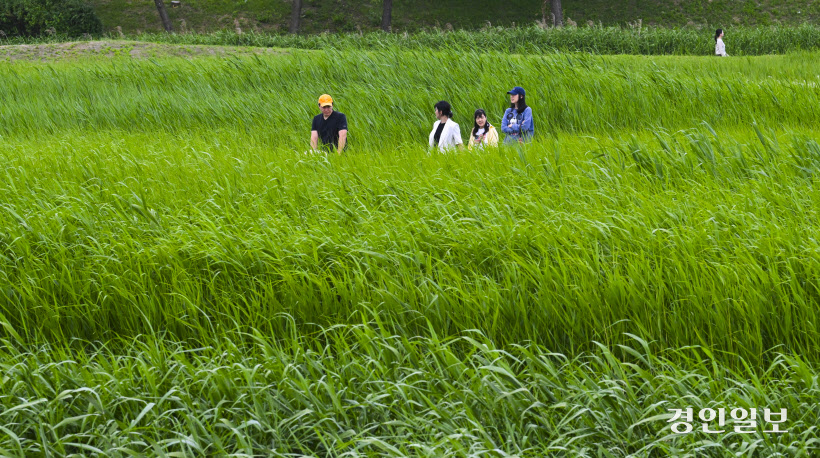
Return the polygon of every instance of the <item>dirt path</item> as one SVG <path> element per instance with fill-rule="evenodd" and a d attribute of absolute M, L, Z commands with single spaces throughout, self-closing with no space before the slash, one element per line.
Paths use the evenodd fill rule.
<path fill-rule="evenodd" d="M 129 57 L 137 59 L 170 56 L 186 57 L 265 54 L 281 54 L 285 52 L 269 48 L 219 46 L 162 44 L 130 41 L 83 41 L 49 44 L 27 45 L 10 45 L 0 46 L 0 61 L 52 61 L 96 56 L 101 57 Z"/>

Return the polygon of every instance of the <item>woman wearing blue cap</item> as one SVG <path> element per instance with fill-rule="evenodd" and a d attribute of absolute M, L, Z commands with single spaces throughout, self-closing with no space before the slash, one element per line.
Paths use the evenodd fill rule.
<path fill-rule="evenodd" d="M 506 135 L 504 144 L 523 143 L 531 140 L 534 132 L 534 127 L 532 113 L 532 109 L 528 107 L 525 101 L 525 90 L 520 87 L 515 87 L 507 93 L 510 94 L 511 107 L 506 110 L 502 119 L 502 130 Z"/>

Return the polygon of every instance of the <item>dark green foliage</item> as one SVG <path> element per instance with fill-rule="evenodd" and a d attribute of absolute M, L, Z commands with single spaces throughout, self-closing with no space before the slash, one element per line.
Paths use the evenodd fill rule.
<path fill-rule="evenodd" d="M 820 2 L 813 0 L 639 0 L 622 1 L 601 0 L 562 0 L 565 24 L 586 25 L 590 23 L 603 26 L 637 24 L 670 27 L 701 26 L 707 29 L 721 27 L 729 29 L 740 26 L 797 25 L 816 22 L 820 17 Z M 394 0 L 393 30 L 398 32 L 428 30 L 435 27 L 472 30 L 493 26 L 531 25 L 537 21 L 551 23 L 548 3 L 546 15 L 542 13 L 543 0 Z M 181 7 L 169 9 L 170 18 L 178 25 L 184 20 L 188 31 L 211 32 L 226 28 L 235 29 L 235 19 L 244 31 L 282 32 L 287 30 L 291 0 L 184 0 Z M 304 2 L 299 33 L 310 34 L 327 32 L 361 31 L 365 32 L 379 30 L 383 0 L 310 0 Z M 125 33 L 163 30 L 152 1 L 125 0 L 86 0 L 93 4 L 103 22 L 106 32 L 121 26 Z"/>
<path fill-rule="evenodd" d="M 84 34 L 98 34 L 102 32 L 102 24 L 91 5 L 86 3 L 82 0 L 3 0 L 0 4 L 0 35 L 32 37 L 48 34 L 57 34 L 75 37 Z"/>

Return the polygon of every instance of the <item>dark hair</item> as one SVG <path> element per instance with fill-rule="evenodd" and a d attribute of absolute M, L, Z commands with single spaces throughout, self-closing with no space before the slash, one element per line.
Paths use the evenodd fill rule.
<path fill-rule="evenodd" d="M 480 116 L 482 115 L 486 117 L 486 113 L 485 110 L 479 108 L 475 111 L 474 116 L 474 127 L 472 131 L 471 132 L 471 137 L 475 135 L 475 134 L 480 128 L 475 120 L 476 119 Z M 491 125 L 488 119 L 485 128 L 488 131 Z"/>
<path fill-rule="evenodd" d="M 717 41 L 717 40 L 723 32 L 723 29 L 717 29 L 715 35 L 715 41 Z"/>
<path fill-rule="evenodd" d="M 446 101 L 440 101 L 434 105 L 434 108 L 439 111 L 445 116 L 449 117 L 447 118 L 452 118 L 453 114 L 451 105 Z"/>
<path fill-rule="evenodd" d="M 526 110 L 528 106 L 526 103 L 524 95 L 519 95 L 519 99 L 517 103 L 511 103 L 511 109 L 517 109 L 518 112 L 521 113 Z"/>

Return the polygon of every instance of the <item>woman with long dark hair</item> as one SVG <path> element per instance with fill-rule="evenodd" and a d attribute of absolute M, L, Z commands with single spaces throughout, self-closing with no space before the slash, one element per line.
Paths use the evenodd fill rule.
<path fill-rule="evenodd" d="M 493 147 L 498 146 L 498 142 L 499 138 L 497 130 L 488 122 L 485 110 L 481 109 L 477 109 L 474 114 L 474 126 L 470 135 L 470 141 L 467 148 L 471 150 L 475 147 L 480 149 L 489 146 Z"/>
<path fill-rule="evenodd" d="M 506 110 L 502 119 L 502 130 L 506 135 L 504 140 L 504 144 L 509 144 L 522 143 L 530 141 L 534 133 L 534 126 L 532 113 L 532 109 L 526 104 L 525 97 L 525 90 L 520 87 L 515 87 L 509 91 L 511 106 Z"/>
<path fill-rule="evenodd" d="M 725 45 L 722 39 L 724 35 L 723 29 L 716 29 L 715 39 L 716 43 L 715 50 L 715 55 L 721 57 L 729 57 L 725 49 Z"/>
<path fill-rule="evenodd" d="M 438 119 L 434 125 L 429 137 L 429 146 L 438 148 L 442 153 L 455 147 L 463 148 L 459 125 L 451 120 L 453 115 L 451 105 L 445 101 L 440 101 L 434 105 L 436 118 Z"/>

